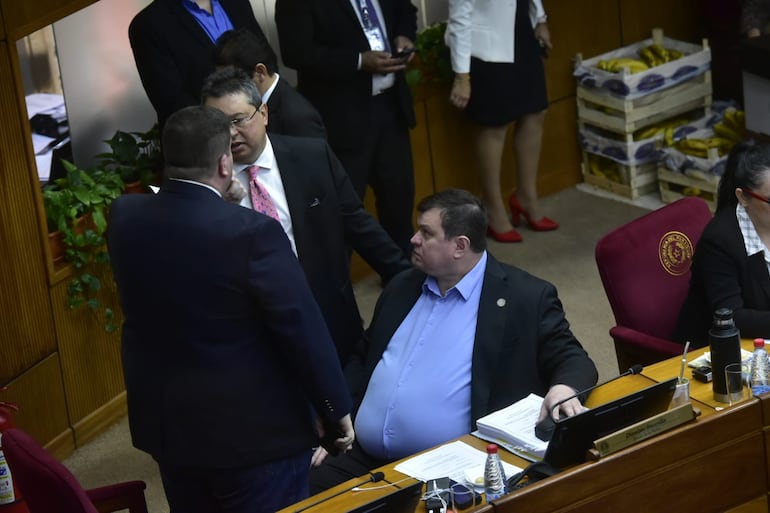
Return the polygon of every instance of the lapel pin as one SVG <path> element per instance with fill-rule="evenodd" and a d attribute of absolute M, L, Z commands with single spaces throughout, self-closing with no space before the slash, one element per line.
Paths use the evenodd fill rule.
<path fill-rule="evenodd" d="M 496 303 L 498 307 L 504 307 L 506 304 L 506 300 L 503 298 L 499 298 Z"/>

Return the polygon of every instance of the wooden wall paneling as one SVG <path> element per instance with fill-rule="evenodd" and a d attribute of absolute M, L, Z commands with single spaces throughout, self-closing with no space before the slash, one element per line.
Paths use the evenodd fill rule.
<path fill-rule="evenodd" d="M 0 40 L 4 40 L 6 39 L 6 35 L 5 24 L 2 9 L 2 5 L 0 5 Z"/>
<path fill-rule="evenodd" d="M 72 311 L 67 304 L 67 283 L 66 279 L 52 287 L 51 293 L 63 379 L 71 425 L 75 426 L 93 412 L 101 408 L 123 392 L 124 386 L 120 353 L 120 330 L 110 334 L 105 331 L 103 317 L 84 307 Z M 103 288 L 99 296 L 100 300 L 115 310 L 119 327 L 121 319 L 115 286 L 109 269 L 94 271 L 99 277 Z M 76 438 L 79 445 L 80 439 Z"/>
<path fill-rule="evenodd" d="M 573 59 L 577 53 L 581 53 L 585 59 L 613 50 L 621 45 L 618 0 L 571 0 L 561 2 L 547 1 L 545 5 L 548 15 L 548 24 L 554 46 L 545 62 L 549 98 L 551 102 L 567 97 L 575 97 L 575 82 L 573 76 Z"/>
<path fill-rule="evenodd" d="M 58 458 L 64 458 L 74 450 L 74 438 L 69 423 L 59 357 L 56 352 L 37 364 L 9 383 L 8 390 L 0 395 L 0 400 L 4 400 L 17 404 L 21 410 L 14 416 L 14 425 L 28 433 L 42 444 L 47 444 L 47 449 Z"/>
<path fill-rule="evenodd" d="M 538 179 L 538 190 L 540 195 L 545 196 L 575 185 L 582 181 L 580 166 L 580 149 L 578 139 L 577 116 L 577 108 L 574 96 L 552 102 L 546 115 Z"/>
<path fill-rule="evenodd" d="M 656 27 L 662 27 L 665 36 L 695 43 L 700 43 L 705 31 L 701 0 L 679 0 L 675 1 L 667 0 L 620 0 L 620 7 L 622 46 L 632 44 L 651 37 L 651 30 Z"/>
<path fill-rule="evenodd" d="M 425 197 L 435 192 L 435 188 L 432 157 L 430 144 L 429 133 L 432 128 L 427 116 L 427 106 L 425 100 L 421 101 L 416 101 L 414 105 L 416 120 L 416 126 L 410 132 L 415 180 L 415 204 Z M 416 219 L 416 211 L 414 216 Z"/>
<path fill-rule="evenodd" d="M 36 0 L 32 1 L 10 0 L 0 0 L 0 9 L 5 19 L 5 26 L 9 39 L 14 41 L 62 18 L 97 1 L 98 0 Z"/>
<path fill-rule="evenodd" d="M 26 109 L 22 110 L 23 98 L 15 81 L 10 52 L 15 55 L 16 47 L 0 41 L 0 122 L 3 128 L 0 132 L 0 246 L 3 250 L 3 264 L 0 268 L 0 310 L 4 319 L 0 324 L 0 343 L 4 349 L 0 364 L 0 384 L 7 382 L 55 351 L 55 335 L 48 289 L 46 263 L 43 257 L 42 237 L 38 206 L 40 195 L 35 189 L 40 186 L 33 183 L 30 169 L 31 139 L 28 129 L 21 121 L 26 115 Z"/>

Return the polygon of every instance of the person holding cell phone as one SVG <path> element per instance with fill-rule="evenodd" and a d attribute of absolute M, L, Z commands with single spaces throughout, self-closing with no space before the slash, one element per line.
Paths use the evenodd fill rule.
<path fill-rule="evenodd" d="M 497 0 L 449 0 L 449 17 L 445 37 L 451 53 L 451 63 L 455 76 L 450 98 L 452 104 L 465 111 L 466 117 L 481 126 L 475 145 L 483 202 L 489 213 L 488 236 L 499 242 L 510 243 L 523 241 L 516 228 L 523 217 L 534 231 L 546 231 L 558 228 L 558 223 L 544 216 L 537 197 L 537 178 L 545 114 L 548 104 L 543 58 L 551 47 L 551 39 L 542 0 L 519 0 L 512 2 L 501 2 Z M 508 127 L 516 122 L 513 140 L 516 160 L 517 188 L 508 198 L 511 214 L 509 219 L 504 203 L 500 183 L 503 150 Z"/>

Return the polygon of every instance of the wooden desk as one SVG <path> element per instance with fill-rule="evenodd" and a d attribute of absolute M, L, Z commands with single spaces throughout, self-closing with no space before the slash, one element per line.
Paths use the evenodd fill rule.
<path fill-rule="evenodd" d="M 496 501 L 463 511 L 477 513 L 548 513 L 559 512 L 592 513 L 598 511 L 621 512 L 678 511 L 753 513 L 770 511 L 768 498 L 770 458 L 770 395 L 750 399 L 730 408 L 717 409 L 710 403 L 711 385 L 692 382 L 691 393 L 702 399 L 693 401 L 703 414 L 693 421 L 597 461 L 590 461 L 566 470 L 554 476 L 513 492 Z M 589 396 L 587 406 L 595 406 L 678 375 L 680 358 L 673 359 L 647 367 L 642 374 L 622 378 L 600 387 Z M 346 492 L 306 511 L 310 513 L 346 511 L 377 496 Z M 364 480 L 358 478 L 281 511 L 289 513 L 359 484 Z M 393 469 L 399 462 L 377 469 L 385 474 L 385 482 L 395 483 L 407 477 Z M 529 462 L 501 450 L 502 459 L 524 468 Z M 461 440 L 483 451 L 486 442 L 467 434 Z M 425 513 L 422 501 L 415 513 Z M 367 493 L 386 494 L 389 488 Z M 687 360 L 699 355 L 694 350 Z"/>
<path fill-rule="evenodd" d="M 703 404 L 708 405 L 708 409 L 702 410 L 705 413 L 711 413 L 711 410 L 728 407 L 728 404 L 716 401 L 713 397 L 712 383 L 702 383 L 692 378 L 692 368 L 688 366 L 685 375 L 690 381 L 690 397 Z M 657 382 L 672 378 L 679 375 L 681 363 L 681 357 L 675 357 L 652 365 L 648 366 L 643 369 L 641 374 Z M 688 353 L 687 358 L 688 362 L 690 362 L 710 349 L 707 347 L 697 349 Z M 753 341 L 750 339 L 742 339 L 742 349 L 750 351 L 753 350 Z"/>

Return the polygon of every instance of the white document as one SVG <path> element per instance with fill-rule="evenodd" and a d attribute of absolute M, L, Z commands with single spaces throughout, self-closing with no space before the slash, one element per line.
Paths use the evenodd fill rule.
<path fill-rule="evenodd" d="M 541 440 L 535 435 L 535 426 L 542 406 L 543 398 L 535 394 L 530 395 L 505 408 L 499 410 L 477 420 L 477 426 L 481 438 L 488 438 L 499 439 L 516 448 L 539 457 L 543 456 L 549 443 Z"/>
<path fill-rule="evenodd" d="M 486 453 L 478 450 L 461 441 L 456 441 L 438 447 L 432 450 L 409 459 L 395 466 L 395 470 L 414 478 L 423 481 L 444 477 L 448 477 L 459 483 L 466 482 L 466 471 L 474 471 L 479 468 L 483 469 L 486 459 Z M 504 472 L 509 477 L 521 471 L 520 467 L 503 462 Z"/>

